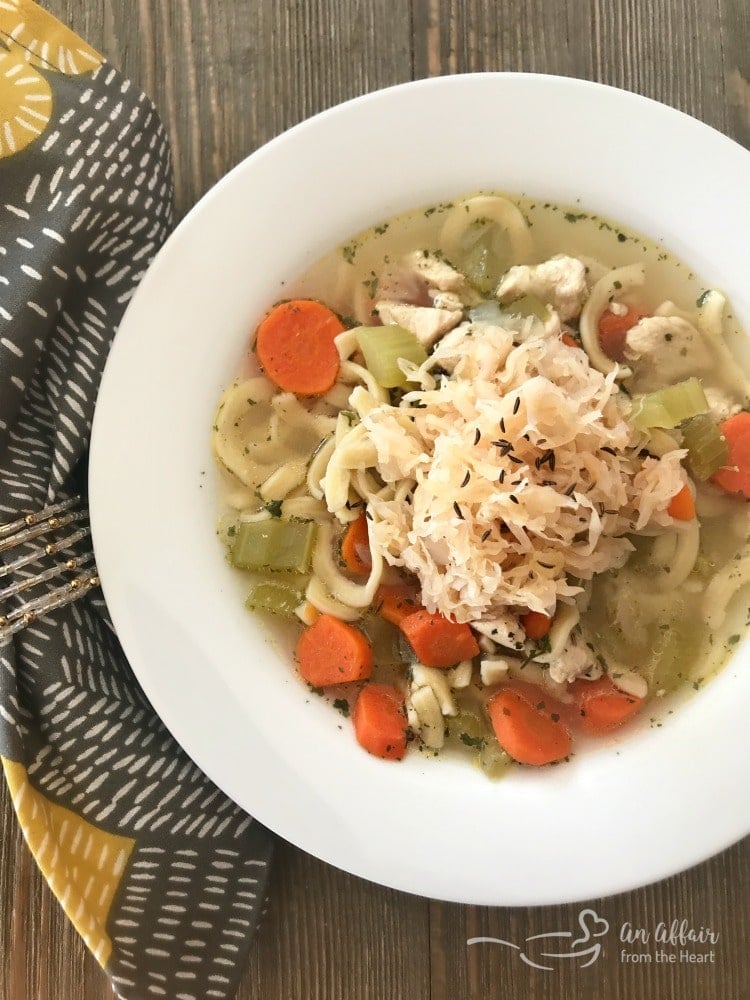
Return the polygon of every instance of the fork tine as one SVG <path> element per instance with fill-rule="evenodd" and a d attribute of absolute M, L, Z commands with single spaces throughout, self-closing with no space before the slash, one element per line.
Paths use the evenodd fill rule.
<path fill-rule="evenodd" d="M 80 497 L 74 496 L 66 500 L 46 507 L 39 511 L 30 513 L 21 517 L 14 521 L 0 526 L 0 539 L 4 539 L 8 535 L 14 534 L 25 527 L 30 527 L 57 514 L 68 510 L 80 503 Z"/>
<path fill-rule="evenodd" d="M 54 531 L 83 519 L 87 516 L 86 511 L 74 511 L 69 513 L 65 513 L 60 516 L 54 514 L 45 519 L 39 519 L 30 523 L 26 520 L 21 522 L 23 526 L 22 529 L 12 534 L 6 534 L 0 541 L 0 553 L 34 539 L 46 533 Z"/>
<path fill-rule="evenodd" d="M 79 556 L 72 557 L 60 565 L 56 565 L 36 575 L 23 578 L 16 582 L 0 590 L 0 601 L 8 598 L 40 584 L 53 579 L 65 571 L 72 571 L 88 564 L 93 561 L 94 556 L 92 550 Z"/>
<path fill-rule="evenodd" d="M 86 592 L 100 583 L 97 573 L 81 574 L 73 580 L 53 590 L 15 610 L 6 616 L 0 616 L 0 641 L 3 641 L 47 614 L 76 600 Z"/>
<path fill-rule="evenodd" d="M 54 555 L 69 548 L 78 541 L 90 535 L 91 531 L 89 525 L 80 528 L 70 535 L 58 541 L 48 543 L 40 550 L 21 556 L 10 562 L 0 567 L 0 578 L 36 561 L 45 555 L 49 556 Z M 78 520 L 86 516 L 84 512 Z"/>
<path fill-rule="evenodd" d="M 88 512 L 80 497 L 75 496 L 35 512 L 30 513 L 6 525 L 0 525 L 0 554 L 4 560 L 13 557 L 10 561 L 0 563 L 0 579 L 29 567 L 19 578 L 0 589 L 0 603 L 23 594 L 23 600 L 5 614 L 0 614 L 0 641 L 7 639 L 41 617 L 76 600 L 100 582 L 94 564 L 94 555 L 89 546 L 82 552 L 70 551 L 74 545 L 89 536 Z M 68 553 L 55 562 L 50 559 L 59 553 Z"/>

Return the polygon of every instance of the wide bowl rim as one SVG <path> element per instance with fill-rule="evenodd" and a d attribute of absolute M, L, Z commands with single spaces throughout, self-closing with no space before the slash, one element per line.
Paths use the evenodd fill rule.
<path fill-rule="evenodd" d="M 261 805 L 243 783 L 248 771 L 230 763 L 237 750 L 225 732 L 214 747 L 192 727 L 200 723 L 183 697 L 174 699 L 176 676 L 156 676 L 139 630 L 147 619 L 149 632 L 158 628 L 153 615 L 154 594 L 147 594 L 148 610 L 131 596 L 142 583 L 139 572 L 161 572 L 155 561 L 143 558 L 140 567 L 131 565 L 116 532 L 113 508 L 122 516 L 122 500 L 114 497 L 112 447 L 128 440 L 117 411 L 132 384 L 133 350 L 146 342 L 137 327 L 148 320 L 149 299 L 160 295 L 159 285 L 178 287 L 179 280 L 173 273 L 185 248 L 232 199 L 236 188 L 260 166 L 283 159 L 284 153 L 342 118 L 395 101 L 399 97 L 495 86 L 519 94 L 537 89 L 550 94 L 581 95 L 650 113 L 691 130 L 698 129 L 728 159 L 749 153 L 732 139 L 680 111 L 627 90 L 572 77 L 525 73 L 472 73 L 407 82 L 357 96 L 302 121 L 257 149 L 225 175 L 184 217 L 156 257 L 127 310 L 106 366 L 92 430 L 90 480 L 92 532 L 105 598 L 136 677 L 159 715 L 193 759 L 227 794 L 281 836 L 339 868 L 403 891 L 461 902 L 506 905 L 543 905 L 581 900 L 636 888 L 697 864 L 742 838 L 750 829 L 750 808 L 737 807 L 730 818 L 723 816 L 723 836 L 712 829 L 711 837 L 646 867 L 630 866 L 626 875 L 600 870 L 596 879 L 557 880 L 554 885 L 516 885 L 511 892 L 483 884 L 476 873 L 469 889 L 457 879 L 434 874 L 440 862 L 433 857 L 412 866 L 395 857 L 395 844 L 380 853 L 364 843 L 342 856 L 301 823 L 300 810 L 275 805 L 267 788 Z M 340 810 L 320 788 L 304 789 L 294 761 L 284 760 L 275 779 L 289 781 L 307 809 L 325 811 L 323 823 L 342 822 Z M 239 696 L 233 681 L 225 677 L 201 690 L 203 712 L 218 720 L 227 704 Z M 388 780 L 381 768 L 367 761 L 360 771 L 383 794 L 388 794 Z M 254 753 L 267 749 L 267 732 L 248 741 Z M 158 466 L 153 455 L 147 470 L 158 477 Z M 195 666 L 190 683 L 200 682 L 200 665 Z M 170 646 L 163 636 L 157 638 L 162 653 Z M 747 754 L 748 747 L 734 741 L 731 746 Z M 418 826 L 405 821 L 405 829 L 417 834 Z M 156 388 L 149 387 L 144 398 L 153 399 Z M 187 662 L 193 656 L 186 645 L 182 651 Z M 162 613 L 174 613 L 174 606 L 160 607 Z M 124 562 L 129 570 L 123 577 L 119 568 Z M 719 677 L 717 689 L 727 684 Z M 181 624 L 171 622 L 177 633 Z"/>

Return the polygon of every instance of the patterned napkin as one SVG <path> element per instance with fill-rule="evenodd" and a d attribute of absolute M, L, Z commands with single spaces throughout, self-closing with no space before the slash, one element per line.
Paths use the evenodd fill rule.
<path fill-rule="evenodd" d="M 170 736 L 137 685 L 110 624 L 100 592 L 95 590 L 0 644 L 0 758 L 24 836 L 52 890 L 123 998 L 167 997 L 182 1000 L 232 997 L 264 900 L 271 843 L 270 834 L 234 805 L 201 773 Z M 128 299 L 171 227 L 169 145 L 152 105 L 86 44 L 30 0 L 0 0 L 0 524 L 85 489 L 87 447 L 95 400 L 108 350 Z"/>

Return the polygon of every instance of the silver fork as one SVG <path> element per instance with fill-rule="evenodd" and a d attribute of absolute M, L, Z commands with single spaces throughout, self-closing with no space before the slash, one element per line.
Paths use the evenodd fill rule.
<path fill-rule="evenodd" d="M 58 502 L 0 527 L 0 604 L 22 594 L 23 600 L 6 614 L 0 613 L 0 641 L 8 638 L 47 614 L 78 599 L 99 583 L 92 550 L 89 544 L 84 552 L 73 553 L 72 547 L 90 536 L 88 512 L 80 497 L 75 496 L 65 501 Z M 17 581 L 3 586 L 4 580 L 13 574 Z"/>

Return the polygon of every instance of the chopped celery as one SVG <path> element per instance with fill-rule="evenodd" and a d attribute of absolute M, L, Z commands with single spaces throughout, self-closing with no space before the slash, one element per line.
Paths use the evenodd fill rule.
<path fill-rule="evenodd" d="M 355 332 L 359 346 L 364 356 L 366 366 L 378 384 L 386 388 L 404 387 L 408 383 L 397 362 L 400 358 L 421 366 L 427 358 L 427 352 L 412 332 L 398 325 L 356 328 Z"/>
<path fill-rule="evenodd" d="M 510 240 L 504 228 L 487 219 L 479 219 L 468 227 L 461 241 L 461 250 L 459 258 L 455 263 L 466 276 L 470 283 L 482 294 L 490 294 L 497 286 L 501 276 L 510 264 Z"/>
<path fill-rule="evenodd" d="M 361 629 L 370 641 L 373 649 L 374 662 L 380 667 L 403 666 L 404 661 L 399 646 L 402 633 L 394 625 L 387 621 L 378 614 L 368 614 L 361 623 Z"/>
<path fill-rule="evenodd" d="M 479 754 L 479 763 L 482 770 L 488 778 L 495 779 L 502 777 L 513 764 L 513 760 L 500 746 L 496 738 L 492 736 L 487 739 Z"/>
<path fill-rule="evenodd" d="M 257 581 L 252 587 L 244 605 L 251 611 L 267 611 L 284 617 L 291 618 L 295 617 L 295 611 L 302 601 L 304 593 L 304 585 L 296 586 L 290 583 L 273 581 Z"/>
<path fill-rule="evenodd" d="M 474 750 L 474 759 L 486 776 L 493 779 L 501 777 L 514 762 L 500 746 L 493 732 L 488 719 L 477 710 L 461 707 L 457 716 L 447 718 L 448 735 L 459 744 Z"/>
<path fill-rule="evenodd" d="M 299 520 L 287 521 L 275 518 L 268 518 L 262 520 L 241 522 L 237 527 L 230 550 L 230 561 L 236 567 L 241 569 L 308 572 L 315 540 L 316 528 L 314 523 Z"/>
<path fill-rule="evenodd" d="M 518 315 L 524 317 L 533 316 L 543 321 L 549 318 L 550 312 L 548 305 L 536 296 L 529 294 L 520 297 L 511 302 L 505 304 L 503 307 L 506 312 L 512 315 Z"/>
<path fill-rule="evenodd" d="M 692 377 L 683 381 L 647 394 L 633 397 L 630 419 L 636 428 L 643 430 L 656 427 L 673 429 L 687 419 L 707 412 L 709 408 L 702 385 L 698 378 Z"/>
<path fill-rule="evenodd" d="M 707 414 L 700 414 L 687 420 L 681 427 L 684 445 L 688 450 L 688 462 L 695 478 L 705 481 L 720 468 L 729 463 L 729 452 L 726 440 L 711 416 Z"/>
<path fill-rule="evenodd" d="M 461 708 L 458 714 L 447 719 L 449 735 L 455 738 L 465 745 L 480 748 L 488 739 L 490 734 L 489 723 L 474 711 Z"/>

